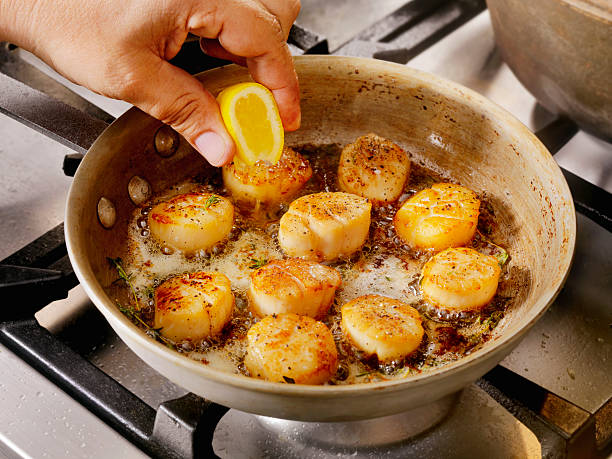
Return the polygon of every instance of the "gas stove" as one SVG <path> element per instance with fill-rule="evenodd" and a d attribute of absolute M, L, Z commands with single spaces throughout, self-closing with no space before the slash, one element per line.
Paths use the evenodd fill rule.
<path fill-rule="evenodd" d="M 61 222 L 67 189 L 81 156 L 104 127 L 130 106 L 121 102 L 109 100 L 67 82 L 32 55 L 4 44 L 0 45 L 0 111 L 10 116 L 0 115 L 0 151 L 5 165 L 0 182 L 0 285 L 3 301 L 0 317 L 0 457 L 137 457 L 147 455 L 157 457 L 354 457 L 602 457 L 610 453 L 612 433 L 612 241 L 612 145 L 592 137 L 540 107 L 502 61 L 496 48 L 486 4 L 479 0 L 388 0 L 384 2 L 302 0 L 302 12 L 289 40 L 293 53 L 332 54 L 372 57 L 401 63 L 457 81 L 479 92 L 508 110 L 538 135 L 562 167 L 578 209 L 576 253 L 568 281 L 556 301 L 515 350 L 493 370 L 460 393 L 425 409 L 378 419 L 349 423 L 304 423 L 256 416 L 216 405 L 183 390 L 144 364 L 120 341 L 78 285 L 66 254 Z M 193 73 L 221 64 L 217 61 L 201 59 L 196 40 L 188 40 L 175 62 Z M 424 424 L 437 424 L 423 433 Z M 61 142 L 48 141 L 40 132 Z"/>

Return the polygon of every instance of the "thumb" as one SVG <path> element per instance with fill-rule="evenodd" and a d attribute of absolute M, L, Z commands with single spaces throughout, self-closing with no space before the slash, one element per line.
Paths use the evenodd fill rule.
<path fill-rule="evenodd" d="M 214 166 L 221 166 L 231 161 L 235 152 L 235 146 L 223 123 L 216 99 L 206 90 L 198 80 L 187 73 L 164 60 L 160 59 L 158 65 L 144 67 L 148 69 L 158 67 L 158 72 L 146 75 L 130 88 L 130 102 L 157 119 L 169 125 L 180 134 Z"/>

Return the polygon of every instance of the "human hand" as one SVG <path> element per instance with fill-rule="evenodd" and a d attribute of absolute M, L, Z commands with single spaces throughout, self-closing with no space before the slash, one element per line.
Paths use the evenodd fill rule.
<path fill-rule="evenodd" d="M 277 102 L 285 130 L 296 130 L 300 123 L 299 91 L 297 78 L 286 42 L 289 30 L 299 11 L 299 0 L 106 0 L 101 2 L 97 0 L 5 0 L 0 4 L 0 37 L 31 51 L 69 79 L 105 96 L 127 101 L 172 127 L 186 138 L 211 164 L 218 166 L 228 163 L 234 155 L 235 146 L 225 128 L 215 99 L 197 79 L 167 62 L 178 53 L 189 32 L 202 37 L 201 46 L 208 55 L 231 60 L 247 66 L 254 80 L 270 88 Z"/>

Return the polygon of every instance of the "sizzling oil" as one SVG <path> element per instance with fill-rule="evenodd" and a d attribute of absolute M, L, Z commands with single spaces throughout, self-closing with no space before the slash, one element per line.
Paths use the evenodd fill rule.
<path fill-rule="evenodd" d="M 339 359 L 338 371 L 328 384 L 359 383 L 409 377 L 468 354 L 489 338 L 492 331 L 502 317 L 510 299 L 498 296 L 476 316 L 453 316 L 434 310 L 420 299 L 418 286 L 421 268 L 431 255 L 427 252 L 416 252 L 405 246 L 395 234 L 392 221 L 396 211 L 404 201 L 417 192 L 439 181 L 453 181 L 447 176 L 443 176 L 413 161 L 410 177 L 398 202 L 373 209 L 369 237 L 361 251 L 348 259 L 327 263 L 341 273 L 342 281 L 328 315 L 322 320 L 330 328 L 336 342 Z M 122 264 L 138 297 L 138 316 L 149 326 L 148 333 L 160 339 L 152 328 L 154 308 L 152 290 L 172 275 L 203 270 L 223 272 L 230 280 L 236 301 L 234 316 L 220 336 L 198 342 L 187 341 L 167 344 L 194 359 L 223 371 L 248 375 L 243 362 L 246 351 L 246 334 L 250 326 L 259 320 L 250 313 L 246 294 L 251 273 L 266 261 L 283 258 L 277 239 L 279 219 L 288 207 L 284 205 L 271 211 L 247 209 L 236 206 L 234 227 L 227 241 L 219 244 L 209 251 L 197 253 L 189 258 L 167 247 L 162 247 L 149 236 L 146 217 L 152 206 L 175 195 L 197 190 L 211 192 L 230 198 L 217 169 L 213 176 L 195 177 L 162 192 L 134 212 L 129 228 L 128 255 Z M 419 349 L 405 359 L 387 364 L 379 364 L 375 358 L 366 358 L 344 338 L 340 326 L 340 307 L 345 303 L 364 294 L 379 294 L 409 303 L 421 312 L 425 336 Z M 336 174 L 341 148 L 336 145 L 304 146 L 296 149 L 312 164 L 313 176 L 297 196 L 323 191 L 338 191 Z M 495 225 L 494 211 L 484 198 L 482 202 L 478 230 L 488 234 Z M 479 251 L 491 253 L 497 249 L 478 233 L 472 245 Z M 122 296 L 115 288 L 111 293 L 122 301 L 130 301 L 125 288 Z M 506 275 L 501 278 L 499 292 L 507 280 Z M 502 247 L 505 241 L 496 241 Z"/>

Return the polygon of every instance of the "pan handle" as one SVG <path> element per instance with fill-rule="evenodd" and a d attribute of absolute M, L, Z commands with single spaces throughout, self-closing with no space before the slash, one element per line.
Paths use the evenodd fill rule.
<path fill-rule="evenodd" d="M 81 154 L 85 154 L 95 140 L 107 127 L 108 123 L 70 106 L 60 101 L 26 85 L 7 75 L 0 73 L 0 112 L 24 124 Z"/>

